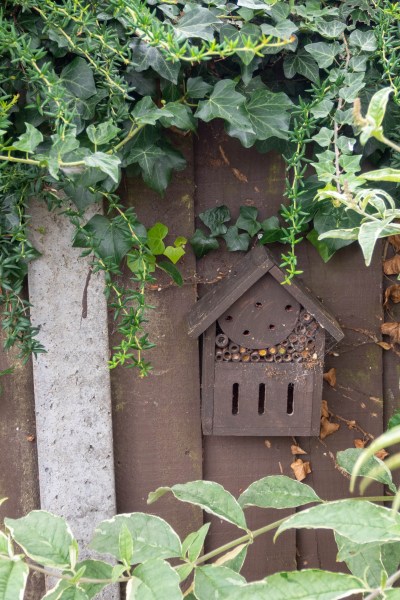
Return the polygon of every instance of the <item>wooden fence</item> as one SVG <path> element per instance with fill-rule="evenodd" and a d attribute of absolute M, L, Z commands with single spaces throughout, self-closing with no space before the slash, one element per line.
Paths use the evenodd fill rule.
<path fill-rule="evenodd" d="M 186 316 L 199 294 L 228 273 L 239 257 L 236 253 L 219 250 L 196 262 L 190 249 L 182 262 L 185 285 L 179 289 L 163 278 L 151 293 L 150 302 L 155 308 L 150 317 L 149 336 L 157 345 L 148 355 L 154 368 L 148 379 L 138 379 L 136 371 L 120 368 L 111 372 L 116 487 L 118 512 L 147 511 L 146 495 L 159 486 L 203 478 L 221 483 L 236 496 L 253 481 L 270 474 L 293 475 L 291 445 L 295 442 L 307 452 L 304 459 L 310 461 L 312 471 L 305 480 L 326 500 L 348 496 L 348 479 L 336 468 L 335 452 L 354 446 L 354 439 L 368 440 L 383 431 L 385 421 L 397 406 L 399 398 L 399 376 L 398 357 L 390 351 L 384 353 L 378 344 L 383 317 L 382 298 L 382 258 L 377 248 L 371 267 L 365 268 L 359 249 L 355 245 L 342 250 L 327 264 L 323 263 L 316 251 L 309 243 L 298 246 L 302 278 L 338 320 L 346 337 L 326 358 L 326 369 L 336 368 L 337 383 L 334 388 L 325 383 L 323 397 L 340 429 L 322 441 L 318 438 L 202 437 L 200 418 L 199 352 L 197 342 L 187 337 Z M 198 137 L 177 136 L 177 140 L 188 161 L 188 169 L 175 175 L 165 197 L 161 199 L 138 180 L 125 177 L 120 190 L 125 205 L 134 206 L 140 219 L 148 226 L 160 220 L 168 226 L 172 235 L 190 236 L 194 232 L 196 214 L 223 203 L 230 207 L 233 217 L 237 217 L 241 204 L 258 207 L 261 219 L 275 214 L 283 201 L 285 170 L 282 158 L 273 152 L 262 155 L 253 149 L 245 150 L 217 125 L 201 127 Z M 24 366 L 18 363 L 15 374 L 1 380 L 0 415 L 0 496 L 6 495 L 10 499 L 1 509 L 3 515 L 18 516 L 39 505 L 35 444 L 35 424 L 31 364 Z M 243 573 L 251 580 L 279 570 L 312 567 L 337 569 L 335 546 L 330 532 L 297 531 L 284 533 L 274 545 L 271 534 L 257 540 L 250 549 Z M 200 526 L 203 519 L 200 511 L 165 496 L 150 510 L 169 520 L 182 536 Z M 237 535 L 234 528 L 214 519 L 207 550 Z M 280 517 L 273 511 L 249 509 L 249 526 L 256 528 Z M 15 362 L 13 355 L 0 355 L 0 370 Z M 117 340 L 110 317 L 110 345 Z M 36 600 L 39 596 L 32 589 L 29 597 Z M 280 247 L 272 249 L 279 258 Z"/>

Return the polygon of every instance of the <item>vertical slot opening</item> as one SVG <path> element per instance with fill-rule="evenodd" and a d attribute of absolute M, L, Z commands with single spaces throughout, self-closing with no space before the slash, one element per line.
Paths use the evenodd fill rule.
<path fill-rule="evenodd" d="M 287 413 L 288 415 L 292 415 L 294 410 L 294 386 L 293 382 L 288 384 L 287 395 Z"/>
<path fill-rule="evenodd" d="M 258 409 L 258 414 L 260 415 L 264 414 L 265 410 L 265 383 L 261 383 L 260 385 L 259 383 L 259 388 Z"/>
<path fill-rule="evenodd" d="M 239 411 L 239 385 L 238 383 L 234 383 L 232 389 L 232 413 L 233 415 L 237 415 Z"/>

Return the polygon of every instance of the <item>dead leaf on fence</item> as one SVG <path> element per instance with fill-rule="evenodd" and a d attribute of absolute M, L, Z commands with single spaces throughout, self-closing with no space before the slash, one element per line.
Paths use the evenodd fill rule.
<path fill-rule="evenodd" d="M 304 461 L 301 459 L 297 459 L 297 460 L 293 462 L 290 466 L 294 473 L 295 477 L 298 481 L 301 481 L 305 479 L 307 475 L 311 473 L 312 471 L 311 472 L 310 462 L 306 461 Z"/>
<path fill-rule="evenodd" d="M 35 436 L 31 434 L 32 435 L 29 435 L 26 437 L 27 441 L 32 442 L 36 441 L 35 440 Z"/>
<path fill-rule="evenodd" d="M 232 171 L 234 175 L 240 182 L 244 183 L 248 183 L 248 179 L 247 176 L 238 169 L 236 168 L 232 168 Z"/>
<path fill-rule="evenodd" d="M 381 347 L 381 348 L 385 350 L 389 350 L 392 349 L 392 345 L 390 343 L 384 342 L 377 342 L 377 345 Z"/>
<path fill-rule="evenodd" d="M 384 448 L 376 453 L 375 454 L 376 457 L 382 460 L 384 460 L 389 454 Z"/>
<path fill-rule="evenodd" d="M 270 441 L 266 439 L 264 442 L 264 444 L 267 448 L 271 448 L 271 443 Z"/>
<path fill-rule="evenodd" d="M 305 451 L 300 447 L 296 445 L 291 445 L 291 453 L 294 455 L 300 455 L 307 454 L 307 452 Z"/>
<path fill-rule="evenodd" d="M 327 418 L 329 417 L 329 413 L 327 401 L 326 400 L 322 400 L 321 411 L 321 417 L 325 417 Z"/>
<path fill-rule="evenodd" d="M 322 440 L 336 432 L 340 427 L 340 424 L 336 423 L 331 423 L 328 418 L 323 416 L 321 419 L 320 436 L 319 436 L 321 440 Z"/>
<path fill-rule="evenodd" d="M 400 273 L 400 254 L 396 254 L 395 256 L 391 258 L 384 261 L 383 264 L 383 269 L 385 274 L 388 275 L 396 275 Z"/>
<path fill-rule="evenodd" d="M 389 236 L 388 239 L 389 242 L 393 247 L 396 251 L 400 251 L 400 235 L 392 235 L 394 236 Z"/>
<path fill-rule="evenodd" d="M 381 331 L 383 335 L 388 335 L 392 341 L 392 342 L 396 343 L 400 343 L 400 323 L 396 322 L 392 322 L 394 323 L 383 323 L 381 326 Z"/>
<path fill-rule="evenodd" d="M 335 387 L 336 385 L 336 370 L 335 368 L 331 368 L 329 371 L 323 374 L 323 378 L 331 387 Z"/>
<path fill-rule="evenodd" d="M 385 292 L 385 296 L 384 307 L 388 307 L 387 306 L 391 300 L 394 303 L 399 303 L 400 301 L 400 286 L 399 284 L 395 284 L 388 287 Z"/>
<path fill-rule="evenodd" d="M 364 448 L 366 443 L 366 441 L 361 439 L 354 439 L 353 441 L 355 448 Z"/>

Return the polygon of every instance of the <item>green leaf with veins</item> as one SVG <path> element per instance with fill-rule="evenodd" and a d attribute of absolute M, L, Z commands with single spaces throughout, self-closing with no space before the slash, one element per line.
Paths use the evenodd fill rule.
<path fill-rule="evenodd" d="M 260 222 L 257 221 L 258 209 L 254 207 L 248 206 L 240 206 L 240 213 L 236 223 L 237 228 L 248 232 L 248 233 L 252 238 L 260 230 L 261 226 Z"/>
<path fill-rule="evenodd" d="M 91 69 L 87 62 L 82 58 L 78 56 L 71 61 L 61 72 L 61 80 L 67 89 L 75 96 L 83 100 L 85 100 L 97 93 L 93 74 Z"/>
<path fill-rule="evenodd" d="M 215 118 L 220 118 L 225 120 L 232 125 L 244 131 L 253 132 L 251 124 L 244 110 L 245 96 L 235 91 L 236 83 L 229 79 L 220 81 L 216 84 L 212 93 L 209 99 L 200 101 L 196 112 L 194 116 L 204 121 L 208 122 Z"/>
<path fill-rule="evenodd" d="M 110 220 L 106 217 L 102 215 L 94 215 L 82 229 L 78 231 L 73 243 L 74 247 L 86 248 L 91 247 L 90 239 L 93 240 L 98 255 L 103 259 L 112 259 L 115 265 L 119 265 L 122 259 L 132 247 L 133 241 L 128 228 L 125 224 L 120 224 Z"/>
<path fill-rule="evenodd" d="M 290 116 L 289 110 L 292 106 L 292 102 L 284 92 L 274 93 L 267 89 L 260 89 L 251 94 L 245 105 L 245 109 L 257 139 L 264 140 L 270 137 L 275 137 L 283 139 L 287 139 L 288 135 Z"/>
<path fill-rule="evenodd" d="M 211 236 L 206 236 L 202 230 L 196 229 L 194 234 L 189 241 L 197 258 L 201 258 L 211 251 L 219 248 L 219 244 L 216 238 Z"/>
<path fill-rule="evenodd" d="M 25 122 L 26 132 L 19 136 L 18 140 L 14 142 L 10 149 L 15 149 L 19 151 L 29 153 L 33 153 L 37 147 L 43 140 L 43 136 L 41 132 L 30 124 Z"/>
<path fill-rule="evenodd" d="M 115 126 L 112 120 L 108 120 L 96 126 L 92 124 L 87 128 L 87 134 L 92 143 L 96 145 L 103 145 L 108 143 L 116 138 L 120 131 L 119 127 Z"/>
<path fill-rule="evenodd" d="M 214 39 L 214 30 L 213 25 L 217 24 L 220 22 L 213 12 L 201 6 L 192 6 L 188 5 L 183 15 L 174 25 L 174 30 L 178 37 L 187 38 L 200 38 L 204 40 L 211 41 Z"/>
<path fill-rule="evenodd" d="M 251 238 L 248 233 L 239 233 L 238 227 L 236 225 L 229 227 L 227 233 L 222 236 L 226 243 L 228 251 L 247 251 L 249 247 Z"/>
<path fill-rule="evenodd" d="M 319 83 L 319 68 L 316 61 L 305 49 L 301 49 L 295 54 L 286 56 L 283 65 L 285 75 L 288 79 L 292 79 L 297 74 L 302 75 L 308 79 L 315 83 Z"/>
<path fill-rule="evenodd" d="M 119 157 L 101 152 L 97 152 L 85 157 L 84 157 L 83 161 L 87 166 L 100 168 L 99 169 L 103 172 L 110 176 L 112 180 L 118 183 L 120 175 L 120 171 L 119 168 L 121 161 Z"/>
<path fill-rule="evenodd" d="M 166 116 L 162 115 L 160 121 L 163 127 L 168 127 L 173 126 L 185 131 L 196 131 L 196 121 L 193 116 L 192 112 L 188 106 L 177 101 L 166 104 L 162 112 L 165 111 L 170 114 Z"/>
<path fill-rule="evenodd" d="M 168 233 L 168 227 L 163 224 L 158 222 L 152 227 L 148 230 L 147 235 L 147 239 L 148 245 L 151 251 L 155 255 L 159 255 L 163 254 L 165 249 L 165 245 L 163 241 Z"/>
<path fill-rule="evenodd" d="M 171 263 L 166 261 L 161 261 L 157 263 L 156 263 L 159 268 L 167 273 L 178 286 L 182 286 L 183 284 L 183 279 L 181 274 L 174 264 Z"/>
<path fill-rule="evenodd" d="M 331 66 L 335 58 L 342 50 L 342 45 L 337 42 L 330 43 L 324 42 L 317 42 L 305 45 L 305 50 L 315 59 L 318 64 L 319 68 L 327 68 Z"/>
<path fill-rule="evenodd" d="M 221 38 L 225 38 L 232 42 L 236 42 L 240 48 L 245 48 L 249 39 L 254 42 L 261 38 L 261 30 L 258 25 L 247 23 L 239 30 L 232 25 L 228 24 L 225 25 L 221 28 L 219 33 Z M 236 53 L 240 58 L 244 65 L 249 65 L 255 56 L 255 52 L 250 48 L 247 50 L 238 50 Z"/>
<path fill-rule="evenodd" d="M 178 76 L 181 68 L 181 63 L 178 61 L 175 62 L 167 60 L 162 52 L 155 47 L 148 44 L 142 40 L 136 39 L 129 44 L 132 49 L 132 61 L 136 71 L 140 72 L 146 70 L 150 67 L 154 69 L 157 73 L 166 79 L 176 84 L 178 80 Z"/>
<path fill-rule="evenodd" d="M 187 79 L 186 86 L 187 95 L 191 98 L 197 99 L 198 98 L 203 98 L 208 95 L 213 88 L 213 86 L 207 83 L 202 77 L 199 76 L 195 77 L 190 77 Z"/>
<path fill-rule="evenodd" d="M 209 209 L 198 215 L 200 219 L 210 230 L 212 236 L 224 235 L 227 231 L 227 226 L 224 224 L 229 221 L 231 217 L 229 208 L 225 205 L 221 205 L 214 208 Z"/>

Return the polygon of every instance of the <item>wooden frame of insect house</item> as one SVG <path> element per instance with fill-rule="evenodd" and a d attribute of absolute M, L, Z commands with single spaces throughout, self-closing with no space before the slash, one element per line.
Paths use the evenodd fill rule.
<path fill-rule="evenodd" d="M 336 320 L 314 296 L 299 281 L 292 281 L 291 285 L 281 285 L 286 277 L 268 250 L 259 245 L 248 253 L 227 278 L 220 282 L 196 303 L 189 315 L 189 336 L 194 337 L 202 335 L 202 426 L 204 435 L 277 436 L 314 436 L 319 435 L 323 377 L 323 365 L 327 335 L 336 343 L 345 336 Z"/>

